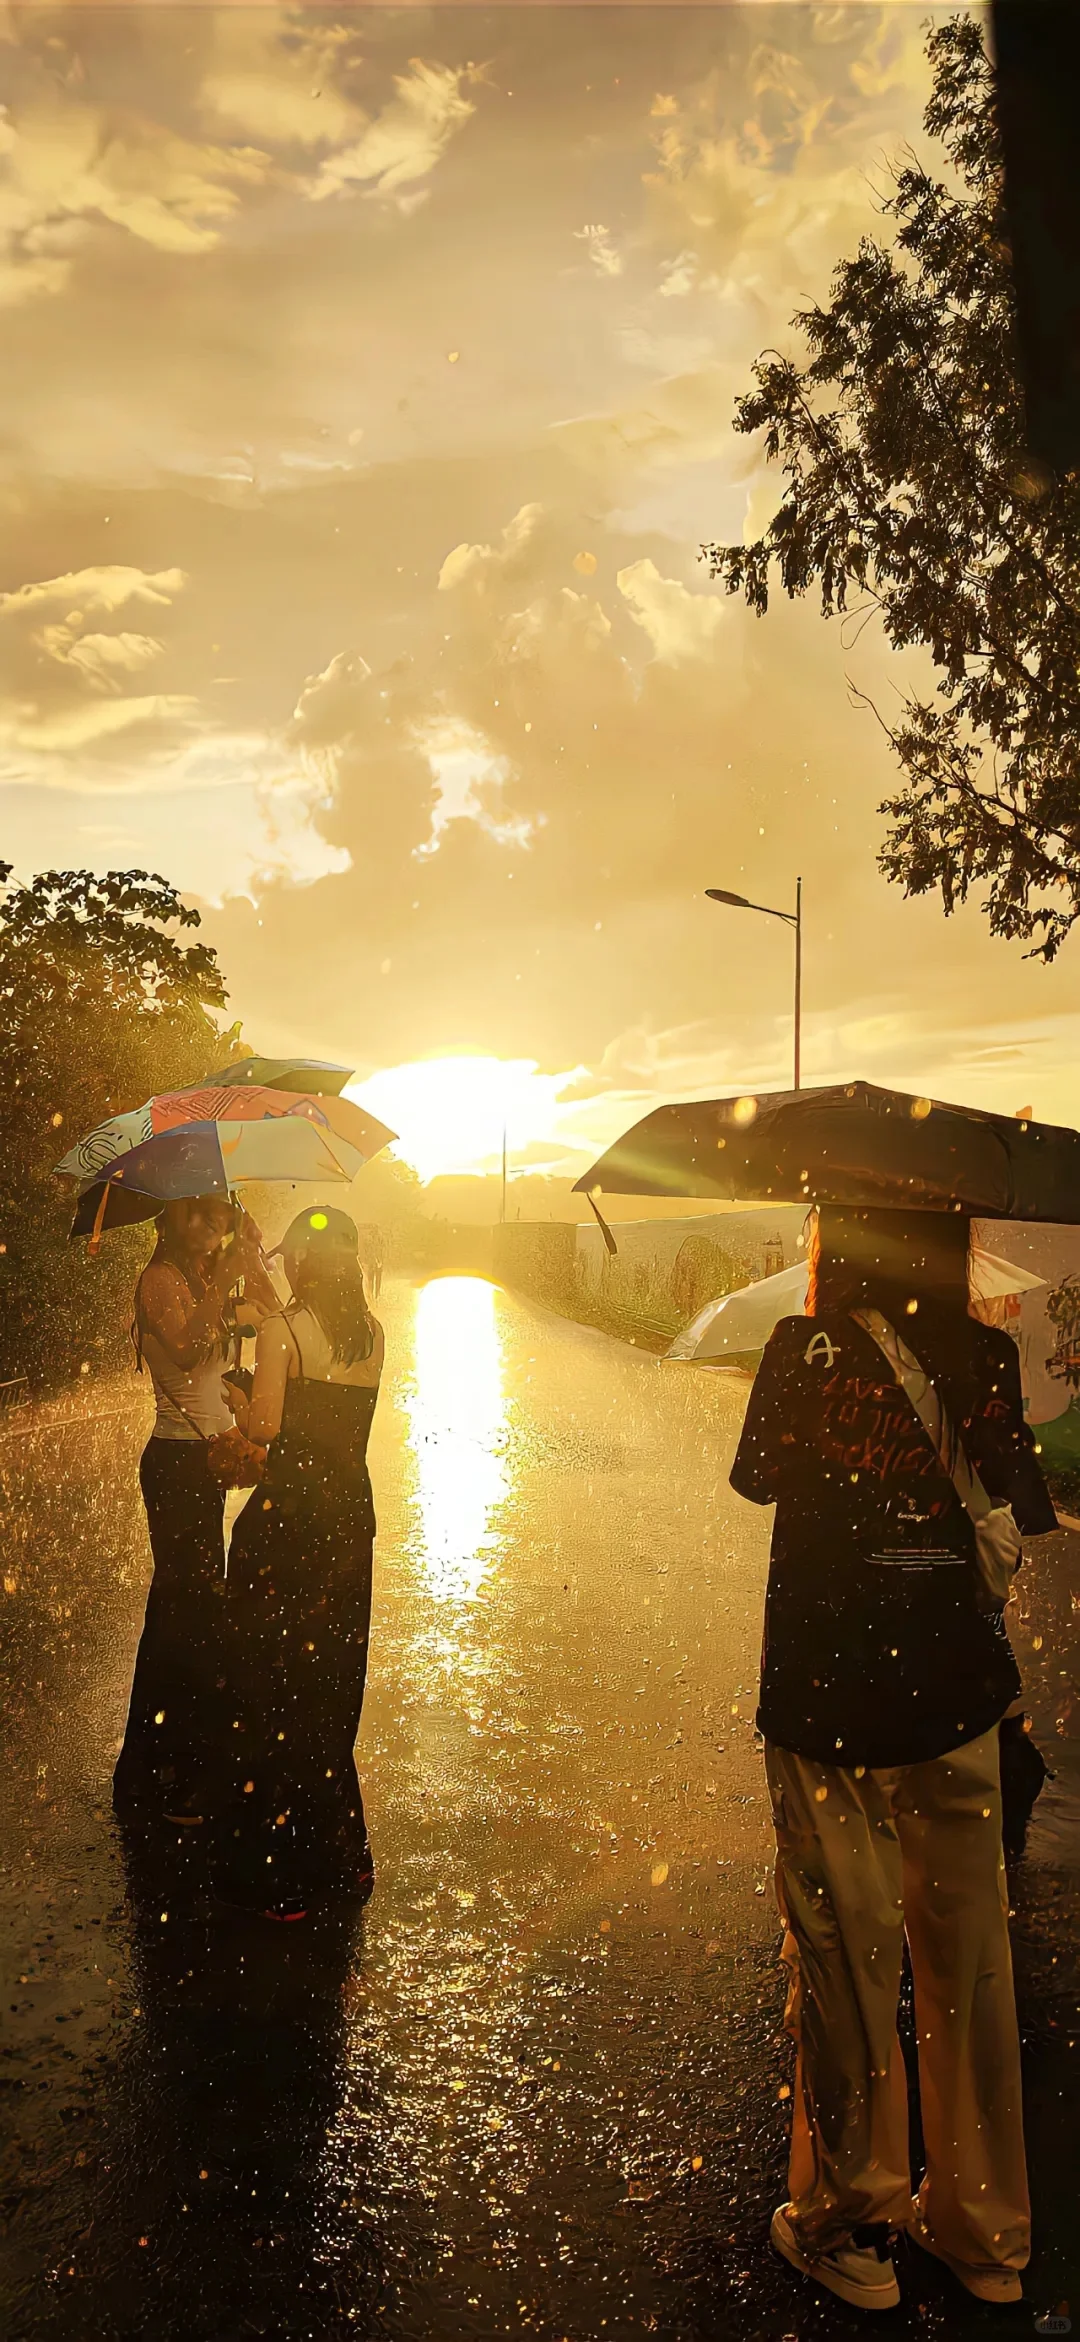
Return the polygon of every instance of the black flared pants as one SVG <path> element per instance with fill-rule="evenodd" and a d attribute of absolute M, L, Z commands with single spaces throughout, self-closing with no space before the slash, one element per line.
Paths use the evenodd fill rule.
<path fill-rule="evenodd" d="M 195 1792 L 207 1751 L 220 1726 L 223 1597 L 225 1576 L 224 1491 L 210 1478 L 204 1442 L 150 1439 L 140 1461 L 140 1481 L 146 1509 L 154 1569 L 136 1661 L 123 1747 L 114 1774 L 114 1800 L 120 1808 L 184 1798 Z"/>

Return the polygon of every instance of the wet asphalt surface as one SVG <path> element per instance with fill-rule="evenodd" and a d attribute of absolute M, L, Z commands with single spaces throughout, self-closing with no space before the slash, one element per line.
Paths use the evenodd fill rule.
<path fill-rule="evenodd" d="M 644 1356 L 467 1279 L 384 1293 L 389 1360 L 371 1451 L 379 1521 L 373 1660 L 358 1755 L 379 1875 L 366 1912 L 328 1908 L 288 1929 L 234 1914 L 206 1895 L 190 1834 L 125 1848 L 107 1801 L 149 1567 L 135 1473 L 148 1405 L 134 1377 L 58 1402 L 0 1444 L 8 1749 L 0 1781 L 3 1866 L 0 2211 L 7 2342 L 239 2342 L 239 2338 L 540 2336 L 547 2342 L 750 2338 L 1029 2332 L 1036 2314 L 1079 2308 L 1077 2049 L 1080 1822 L 1074 1712 L 1080 1536 L 1048 1539 L 1031 1553 L 1015 1635 L 1044 1747 L 1057 1768 L 1012 1881 L 1037 2241 L 1023 2310 L 983 2311 L 912 2248 L 900 2257 L 905 2306 L 883 2321 L 849 2311 L 788 2273 L 766 2244 L 769 2211 L 782 2198 L 790 2056 L 783 2037 L 767 1811 L 752 1718 L 769 1519 L 736 1500 L 725 1479 L 744 1404 L 739 1383 Z"/>

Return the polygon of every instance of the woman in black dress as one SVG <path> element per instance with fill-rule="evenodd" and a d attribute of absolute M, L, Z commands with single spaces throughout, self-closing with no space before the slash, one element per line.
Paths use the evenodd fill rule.
<path fill-rule="evenodd" d="M 366 1454 L 383 1362 L 383 1331 L 368 1311 L 353 1222 L 343 1213 L 324 1205 L 298 1215 L 280 1245 L 292 1300 L 259 1334 L 250 1405 L 237 1411 L 237 1436 L 254 1447 L 263 1474 L 235 1523 L 230 1549 L 226 1601 L 227 1672 L 225 1786 L 216 1826 L 218 1884 L 224 1895 L 279 1918 L 298 1917 L 319 1895 L 370 1892 L 373 1874 L 354 1753 L 366 1678 L 375 1520 Z"/>

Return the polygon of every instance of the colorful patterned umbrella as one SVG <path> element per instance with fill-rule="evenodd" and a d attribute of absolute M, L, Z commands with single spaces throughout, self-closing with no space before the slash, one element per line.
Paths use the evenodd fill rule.
<path fill-rule="evenodd" d="M 271 1117 L 191 1121 L 161 1132 L 115 1156 L 81 1192 L 71 1231 L 72 1236 L 90 1235 L 93 1250 L 105 1230 L 154 1217 L 166 1202 L 198 1195 L 227 1195 L 244 1182 L 309 1184 L 350 1183 L 367 1160 L 395 1135 L 373 1118 L 363 1117 L 366 1143 L 361 1148 L 331 1128 L 326 1118 L 299 1113 L 280 1113 Z"/>
<path fill-rule="evenodd" d="M 269 1086 L 234 1087 L 213 1083 L 151 1098 L 143 1106 L 105 1121 L 77 1142 L 55 1167 L 56 1174 L 94 1183 L 109 1175 L 115 1159 L 167 1131 L 196 1122 L 260 1123 L 281 1118 L 307 1120 L 349 1145 L 358 1155 L 357 1169 L 395 1135 L 364 1110 L 332 1093 L 327 1095 L 296 1094 Z"/>
<path fill-rule="evenodd" d="M 354 1069 L 326 1062 L 299 1058 L 279 1059 L 253 1056 L 230 1062 L 226 1067 L 206 1077 L 208 1085 L 235 1087 L 251 1085 L 319 1095 L 336 1095 L 352 1076 Z M 196 1089 L 204 1085 L 197 1083 L 191 1086 Z"/>

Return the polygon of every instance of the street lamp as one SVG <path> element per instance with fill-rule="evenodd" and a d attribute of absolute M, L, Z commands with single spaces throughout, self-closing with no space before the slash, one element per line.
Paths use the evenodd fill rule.
<path fill-rule="evenodd" d="M 796 879 L 796 905 L 794 913 L 782 912 L 771 907 L 754 904 L 742 895 L 715 888 L 705 890 L 708 898 L 730 907 L 749 909 L 778 919 L 793 929 L 795 937 L 794 1010 L 794 1087 L 798 1091 L 801 1086 L 801 994 L 802 972 L 802 882 L 801 876 Z"/>

